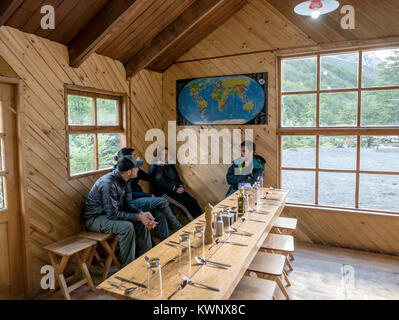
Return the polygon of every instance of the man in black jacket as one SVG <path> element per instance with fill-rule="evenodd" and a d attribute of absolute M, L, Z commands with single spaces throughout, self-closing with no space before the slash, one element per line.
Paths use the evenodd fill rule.
<path fill-rule="evenodd" d="M 153 174 L 154 187 L 157 195 L 162 196 L 169 202 L 174 204 L 182 209 L 185 213 L 188 219 L 192 220 L 201 215 L 203 211 L 195 199 L 190 194 L 185 191 L 184 184 L 180 178 L 175 166 L 172 164 L 168 164 L 168 150 L 166 147 L 161 153 L 161 161 L 166 165 L 159 166 L 155 166 Z"/>
<path fill-rule="evenodd" d="M 82 216 L 85 221 L 85 225 L 88 231 L 100 233 L 110 233 L 118 235 L 121 255 L 122 268 L 131 262 L 137 257 L 143 254 L 152 247 L 151 237 L 149 230 L 153 229 L 158 224 L 150 212 L 144 212 L 132 205 L 131 192 L 129 180 L 136 177 L 139 169 L 143 164 L 143 160 L 137 160 L 131 156 L 121 157 L 117 164 L 116 170 L 103 176 L 95 183 L 90 192 L 83 208 Z"/>

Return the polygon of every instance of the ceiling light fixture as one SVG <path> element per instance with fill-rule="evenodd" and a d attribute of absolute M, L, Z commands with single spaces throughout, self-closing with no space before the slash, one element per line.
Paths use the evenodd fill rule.
<path fill-rule="evenodd" d="M 322 14 L 330 13 L 331 12 L 336 10 L 339 6 L 339 2 L 335 0 L 307 0 L 297 5 L 294 9 L 295 13 L 300 14 L 298 15 L 310 16 L 314 19 L 316 19 Z"/>

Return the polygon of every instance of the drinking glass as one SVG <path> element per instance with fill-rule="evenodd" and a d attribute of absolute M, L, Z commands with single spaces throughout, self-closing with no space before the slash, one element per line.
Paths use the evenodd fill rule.
<path fill-rule="evenodd" d="M 264 177 L 260 176 L 257 178 L 257 182 L 259 183 L 261 190 L 261 198 L 264 199 L 266 198 L 263 193 L 263 178 Z"/>
<path fill-rule="evenodd" d="M 244 218 L 248 218 L 249 208 L 249 196 L 247 192 L 245 192 L 244 195 Z"/>
<path fill-rule="evenodd" d="M 191 270 L 191 247 L 190 234 L 181 234 L 179 238 L 179 243 L 181 246 L 179 258 L 180 264 L 181 266 L 186 264 L 187 262 L 189 273 Z"/>
<path fill-rule="evenodd" d="M 255 201 L 255 209 L 256 211 L 259 210 L 261 203 L 260 204 L 261 200 L 261 188 L 258 182 L 255 182 L 253 186 Z"/>
<path fill-rule="evenodd" d="M 151 297 L 161 297 L 162 295 L 162 277 L 160 259 L 156 258 L 152 258 L 154 259 L 150 259 L 147 263 L 147 294 Z"/>
<path fill-rule="evenodd" d="M 222 211 L 222 215 L 224 224 L 224 227 L 226 227 L 226 234 L 230 234 L 230 228 L 232 223 L 231 218 L 232 220 L 231 215 L 228 208 L 224 208 Z"/>
<path fill-rule="evenodd" d="M 198 256 L 203 257 L 201 258 L 205 259 L 205 254 L 204 231 L 204 227 L 202 226 L 196 226 L 194 229 L 194 245 L 196 253 L 195 255 Z"/>

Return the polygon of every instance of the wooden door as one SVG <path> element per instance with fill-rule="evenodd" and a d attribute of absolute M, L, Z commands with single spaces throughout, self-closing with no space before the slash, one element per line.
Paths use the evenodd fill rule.
<path fill-rule="evenodd" d="M 14 299 L 23 297 L 24 289 L 24 279 L 22 255 L 22 229 L 20 226 L 20 205 L 17 142 L 15 94 L 15 85 L 0 83 L 0 299 Z"/>

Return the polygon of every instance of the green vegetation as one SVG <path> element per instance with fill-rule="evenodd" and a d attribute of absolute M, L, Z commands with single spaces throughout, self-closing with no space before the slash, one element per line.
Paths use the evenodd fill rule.
<path fill-rule="evenodd" d="M 114 164 L 114 157 L 120 148 L 120 134 L 107 134 L 98 134 L 98 146 L 96 152 L 94 141 L 95 134 L 81 134 L 69 135 L 70 168 L 71 174 L 76 174 L 95 170 L 95 155 L 98 151 L 98 169 L 111 168 Z M 68 97 L 69 121 L 69 125 L 94 125 L 94 102 L 93 98 L 69 95 Z M 118 106 L 116 100 L 104 99 L 97 98 L 97 124 L 104 126 L 113 126 L 118 125 Z"/>

